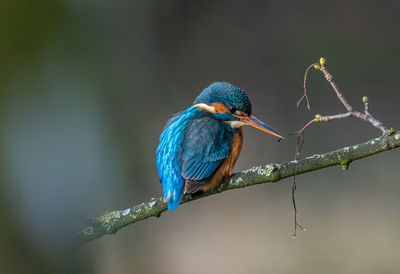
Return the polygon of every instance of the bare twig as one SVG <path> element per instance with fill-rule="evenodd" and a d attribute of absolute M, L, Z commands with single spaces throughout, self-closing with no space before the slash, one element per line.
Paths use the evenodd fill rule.
<path fill-rule="evenodd" d="M 364 104 L 364 112 L 367 116 L 371 116 L 369 112 L 369 107 L 368 102 L 367 100 Z M 365 98 L 364 96 L 363 100 Z"/>
<path fill-rule="evenodd" d="M 298 136 L 302 136 L 306 128 L 308 128 L 312 123 L 316 122 L 314 118 L 313 120 L 309 121 L 302 129 L 297 132 Z M 296 146 L 296 152 L 297 150 L 296 154 L 298 157 L 299 152 L 300 152 Z"/>
<path fill-rule="evenodd" d="M 375 127 L 381 130 L 385 136 L 388 132 L 387 128 L 382 125 L 384 124 L 372 116 L 369 112 L 368 98 L 365 95 L 362 100 L 364 104 L 364 113 L 354 110 L 352 106 L 346 100 L 336 84 L 333 79 L 333 76 L 329 72 L 326 67 L 326 60 L 323 58 L 321 58 L 319 64 L 317 63 L 312 64 L 306 69 L 304 77 L 304 94 L 297 103 L 297 107 L 303 99 L 306 98 L 307 104 L 308 109 L 310 109 L 309 103 L 309 99 L 307 93 L 306 86 L 306 82 L 309 70 L 314 67 L 316 69 L 321 71 L 324 75 L 326 79 L 330 84 L 337 96 L 348 112 L 340 114 L 323 116 L 317 114 L 314 119 L 307 123 L 302 129 L 298 131 L 298 138 L 296 147 L 295 160 L 299 158 L 300 151 L 304 142 L 304 132 L 312 123 L 317 122 L 327 122 L 338 119 L 342 119 L 347 118 L 352 116 L 360 119 L 371 124 Z M 296 187 L 295 174 L 292 178 L 292 197 L 294 212 L 294 229 L 293 236 L 296 237 L 296 232 L 298 227 L 304 230 L 297 222 L 297 209 L 295 199 L 295 193 Z M 348 164 L 343 166 L 348 167 Z"/>
<path fill-rule="evenodd" d="M 353 110 L 353 109 L 350 105 L 345 99 L 342 93 L 341 93 L 333 79 L 333 76 L 327 71 L 326 66 L 321 64 L 320 71 L 324 74 L 326 79 L 330 84 L 336 93 L 337 96 L 342 103 L 344 105 L 348 112 L 352 112 Z"/>
<path fill-rule="evenodd" d="M 297 234 L 297 228 L 300 228 L 302 231 L 306 231 L 305 230 L 302 226 L 298 224 L 297 219 L 297 209 L 295 195 L 295 191 L 297 190 L 296 179 L 296 174 L 294 174 L 292 178 L 292 183 L 291 187 L 292 191 L 291 190 L 293 208 L 294 210 L 294 226 L 293 237 L 296 238 Z M 314 122 L 313 120 L 306 124 L 307 125 L 303 127 L 303 129 L 298 132 L 298 137 L 296 147 L 295 157 L 295 161 L 297 161 L 299 157 L 300 151 L 304 143 L 304 135 L 303 135 L 305 128 L 306 128 Z"/>
<path fill-rule="evenodd" d="M 310 111 L 310 102 L 307 93 L 306 83 L 309 70 L 315 66 L 319 64 L 315 63 L 313 64 L 312 64 L 306 69 L 303 82 L 303 89 L 304 93 L 302 97 L 301 97 L 297 103 L 297 108 L 300 105 L 301 101 L 305 98 L 307 103 L 307 107 Z"/>
<path fill-rule="evenodd" d="M 364 113 L 354 110 L 352 106 L 347 102 L 343 95 L 340 91 L 333 79 L 333 77 L 328 71 L 325 65 L 320 65 L 320 70 L 324 75 L 327 80 L 335 91 L 337 96 L 342 103 L 344 105 L 348 112 L 340 117 L 337 115 L 333 115 L 336 117 L 333 119 L 339 119 L 346 118 L 352 116 L 360 119 L 364 121 L 369 123 L 375 127 L 381 130 L 383 134 L 387 134 L 388 130 L 387 128 L 383 126 L 383 123 L 372 116 L 368 111 L 368 97 L 366 100 Z M 333 120 L 332 118 L 327 120 L 320 120 L 323 122 Z M 364 100 L 366 97 L 364 97 L 363 102 Z"/>

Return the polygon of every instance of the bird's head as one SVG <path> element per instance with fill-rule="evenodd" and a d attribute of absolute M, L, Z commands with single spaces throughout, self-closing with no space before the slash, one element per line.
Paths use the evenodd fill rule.
<path fill-rule="evenodd" d="M 252 109 L 250 101 L 246 93 L 241 89 L 226 82 L 216 82 L 204 89 L 194 102 L 194 106 L 210 113 L 217 119 L 228 124 L 235 129 L 245 125 L 250 125 L 258 129 L 273 135 L 279 138 L 284 138 L 281 134 L 252 115 Z"/>

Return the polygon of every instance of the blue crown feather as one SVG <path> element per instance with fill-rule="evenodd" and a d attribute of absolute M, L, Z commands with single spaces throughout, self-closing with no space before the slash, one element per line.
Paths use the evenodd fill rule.
<path fill-rule="evenodd" d="M 203 103 L 210 105 L 213 103 L 219 103 L 223 102 L 226 105 L 233 106 L 237 109 L 247 114 L 252 114 L 252 107 L 249 99 L 246 93 L 241 89 L 230 84 L 226 82 L 217 82 L 212 84 L 208 87 L 204 89 L 194 102 L 194 104 Z"/>

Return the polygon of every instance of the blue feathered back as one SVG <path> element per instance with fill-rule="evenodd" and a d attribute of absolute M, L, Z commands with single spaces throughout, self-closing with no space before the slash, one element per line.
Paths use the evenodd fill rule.
<path fill-rule="evenodd" d="M 156 164 L 158 169 L 158 173 L 163 189 L 163 194 L 164 200 L 168 201 L 168 209 L 172 210 L 177 209 L 186 186 L 187 193 L 193 193 L 199 190 L 206 183 L 211 179 L 222 163 L 229 155 L 232 142 L 233 131 L 227 124 L 223 123 L 212 117 L 210 113 L 200 110 L 195 107 L 191 107 L 169 120 L 160 137 L 158 146 L 156 152 Z"/>
<path fill-rule="evenodd" d="M 184 191 L 184 184 L 185 180 L 181 175 L 182 158 L 181 155 L 182 143 L 184 136 L 185 127 L 196 117 L 202 116 L 203 111 L 200 110 L 194 107 L 191 107 L 180 114 L 170 119 L 159 138 L 159 144 L 156 150 L 156 163 L 158 170 L 158 175 L 161 181 L 163 189 L 163 196 L 164 200 L 168 200 L 168 209 L 173 210 L 177 208 L 178 206 Z"/>

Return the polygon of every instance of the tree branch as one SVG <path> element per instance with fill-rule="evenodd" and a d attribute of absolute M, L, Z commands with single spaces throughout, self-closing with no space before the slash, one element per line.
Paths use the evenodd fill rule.
<path fill-rule="evenodd" d="M 278 181 L 288 177 L 336 165 L 341 165 L 344 170 L 348 168 L 349 164 L 353 161 L 395 148 L 400 147 L 400 131 L 390 132 L 390 136 L 385 134 L 378 138 L 373 139 L 366 142 L 323 154 L 317 154 L 300 160 L 296 160 L 281 164 L 270 164 L 263 166 L 256 167 L 237 173 L 226 179 L 216 188 L 206 192 L 193 195 L 185 195 L 180 203 L 185 203 L 233 189 L 237 189 L 259 184 Z M 153 216 L 159 217 L 163 212 L 167 210 L 167 204 L 162 202 L 162 198 L 152 198 L 150 201 L 136 205 L 125 210 L 109 212 L 96 218 L 91 225 L 76 233 L 76 239 L 81 243 L 85 243 L 98 238 L 106 234 L 114 234 L 122 228 L 129 225 Z"/>

